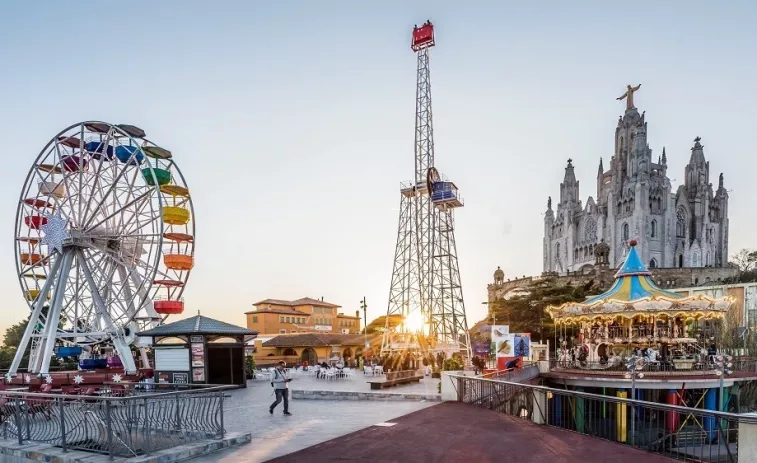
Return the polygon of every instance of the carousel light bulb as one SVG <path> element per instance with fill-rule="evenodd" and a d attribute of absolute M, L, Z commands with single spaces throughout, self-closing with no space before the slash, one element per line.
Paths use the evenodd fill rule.
<path fill-rule="evenodd" d="M 723 373 L 719 370 L 718 370 L 714 373 L 718 376 L 721 376 L 722 374 Z"/>
<path fill-rule="evenodd" d="M 625 379 L 631 379 L 631 374 L 629 373 L 627 373 L 624 375 Z"/>
<path fill-rule="evenodd" d="M 731 370 L 725 370 L 725 373 L 728 375 L 732 375 L 733 373 L 733 371 Z"/>
<path fill-rule="evenodd" d="M 638 376 L 639 380 L 640 379 L 644 378 L 644 374 L 643 373 L 639 373 Z"/>

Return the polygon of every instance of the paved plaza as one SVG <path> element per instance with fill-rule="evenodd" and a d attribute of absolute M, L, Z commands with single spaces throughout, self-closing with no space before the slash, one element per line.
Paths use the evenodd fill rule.
<path fill-rule="evenodd" d="M 283 403 L 275 410 L 274 415 L 268 414 L 268 407 L 274 399 L 270 383 L 262 381 L 248 381 L 248 388 L 230 391 L 231 396 L 224 404 L 225 429 L 230 432 L 252 432 L 252 442 L 248 445 L 191 460 L 194 463 L 225 462 L 260 462 L 288 454 L 425 408 L 438 403 L 425 401 L 383 401 L 379 403 L 374 401 L 338 400 L 290 400 L 290 411 L 294 416 L 283 416 Z M 357 378 L 332 381 L 319 380 L 306 376 L 296 377 L 290 384 L 291 389 L 370 391 L 365 379 L 361 373 Z M 400 386 L 390 389 L 399 393 L 424 392 L 431 387 L 435 393 L 437 380 L 429 379 L 427 383 Z"/>
<path fill-rule="evenodd" d="M 673 463 L 671 459 L 626 446 L 560 429 L 537 425 L 526 420 L 456 402 L 445 402 L 393 420 L 383 426 L 372 427 L 275 459 L 272 463 L 315 463 L 336 461 L 386 463 L 423 462 L 444 463 L 470 462 L 491 463 L 509 461 L 518 462 L 581 463 Z"/>

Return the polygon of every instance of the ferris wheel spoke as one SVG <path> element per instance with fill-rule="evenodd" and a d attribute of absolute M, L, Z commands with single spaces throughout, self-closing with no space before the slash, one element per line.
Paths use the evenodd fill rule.
<path fill-rule="evenodd" d="M 111 305 L 115 304 L 123 310 L 124 307 L 119 298 L 121 292 L 112 293 L 112 288 L 114 284 L 114 278 L 117 267 L 109 260 L 107 259 L 107 255 L 102 254 L 98 260 L 95 272 L 98 279 L 97 283 L 98 287 L 102 289 L 103 293 L 103 299 Z M 96 259 L 92 258 L 93 262 Z"/>
<path fill-rule="evenodd" d="M 147 191 L 149 192 L 144 193 L 137 197 L 122 208 L 110 214 L 98 222 L 94 225 L 85 228 L 85 233 L 90 233 L 94 229 L 106 222 L 109 219 L 117 215 L 121 210 L 130 206 L 137 203 L 145 198 L 148 198 L 152 193 L 152 191 Z"/>
<path fill-rule="evenodd" d="M 103 170 L 103 166 L 110 162 L 105 160 L 107 153 L 107 148 L 113 138 L 113 133 L 114 129 L 111 127 L 107 134 L 104 137 L 100 137 L 100 146 L 103 151 L 106 151 L 99 160 L 97 170 L 95 173 L 90 192 L 87 198 L 87 204 L 82 217 L 80 221 L 84 222 L 89 218 L 89 214 L 92 202 L 95 197 L 95 192 L 103 188 L 100 180 L 104 173 Z M 106 172 L 110 169 L 110 164 L 105 170 Z"/>
<path fill-rule="evenodd" d="M 18 277 L 21 277 L 31 271 L 32 273 L 36 269 L 41 267 L 45 268 L 44 266 L 50 261 L 51 255 L 49 254 L 42 258 L 37 262 L 26 267 L 20 272 L 18 273 Z"/>
<path fill-rule="evenodd" d="M 157 213 L 149 214 L 149 219 L 145 222 L 139 222 L 139 215 L 135 213 L 132 217 L 132 219 L 135 224 L 135 226 L 125 230 L 127 236 L 132 234 L 144 228 L 152 225 L 159 220 L 162 220 L 162 214 L 158 211 Z"/>
<path fill-rule="evenodd" d="M 98 203 L 93 214 L 88 220 L 84 222 L 81 228 L 84 229 L 93 228 L 89 226 L 96 215 L 96 213 L 103 205 L 105 201 L 108 197 L 116 188 L 120 180 L 128 171 L 131 166 L 127 163 L 124 163 L 124 166 L 120 170 L 117 176 L 113 180 L 106 193 Z"/>
<path fill-rule="evenodd" d="M 123 216 L 128 206 L 121 207 L 121 199 L 116 195 L 114 203 L 114 223 L 114 229 L 120 229 L 123 223 Z M 124 203 L 128 205 L 130 203 L 132 196 L 136 197 L 135 192 L 136 187 L 135 186 L 136 180 L 141 171 L 138 169 L 134 169 L 134 171 L 125 193 Z M 151 193 L 154 191 L 151 187 L 147 192 Z M 138 207 L 140 205 L 134 204 Z M 121 217 L 118 217 L 119 213 Z"/>
<path fill-rule="evenodd" d="M 121 284 L 118 291 L 111 300 L 112 301 L 118 303 L 121 308 L 123 313 L 129 312 L 128 308 L 129 300 L 133 300 L 133 294 L 129 296 L 128 291 L 130 291 L 128 279 L 120 278 Z M 107 258 L 110 260 L 109 264 L 111 267 L 109 275 L 105 281 L 108 282 L 112 281 L 116 271 L 123 267 L 127 273 L 134 271 L 127 266 L 124 262 L 111 253 L 107 251 L 98 248 L 94 248 L 102 254 L 103 258 Z M 127 300 L 126 305 L 124 305 L 124 301 L 121 300 L 121 293 L 126 292 Z"/>

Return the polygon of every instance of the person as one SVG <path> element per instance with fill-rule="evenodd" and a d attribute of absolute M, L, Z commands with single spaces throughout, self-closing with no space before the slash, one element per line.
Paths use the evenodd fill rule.
<path fill-rule="evenodd" d="M 275 407 L 283 400 L 284 406 L 284 410 L 283 414 L 287 416 L 291 415 L 288 409 L 289 404 L 288 387 L 288 382 L 292 381 L 288 376 L 284 369 L 285 363 L 284 361 L 280 361 L 274 371 L 274 375 L 271 383 L 274 388 L 275 396 L 276 399 L 269 408 L 269 413 L 272 414 Z"/>

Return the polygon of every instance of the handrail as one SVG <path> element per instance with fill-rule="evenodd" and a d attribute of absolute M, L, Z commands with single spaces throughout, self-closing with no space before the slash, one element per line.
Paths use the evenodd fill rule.
<path fill-rule="evenodd" d="M 193 394 L 224 391 L 239 388 L 234 385 L 217 385 L 204 388 L 180 390 L 175 390 L 163 392 L 134 395 L 126 395 L 114 397 L 112 396 L 106 396 L 75 394 L 51 393 L 9 390 L 0 390 L 0 396 L 25 397 L 32 395 L 35 398 L 48 398 L 57 399 L 61 398 L 68 399 L 78 399 L 110 401 L 139 400 L 158 398 L 162 398 L 167 396 Z M 156 389 L 161 383 L 150 383 L 149 385 Z M 129 383 L 114 383 L 124 385 Z"/>
<path fill-rule="evenodd" d="M 702 409 L 697 409 L 675 405 L 661 404 L 650 402 L 640 400 L 601 395 L 564 389 L 559 389 L 543 386 L 512 382 L 508 381 L 497 381 L 489 379 L 476 377 L 469 377 L 461 375 L 450 375 L 447 376 L 461 380 L 487 382 L 496 385 L 500 385 L 505 384 L 509 385 L 547 393 L 566 395 L 588 399 L 628 405 L 631 406 L 641 406 L 662 411 L 668 411 L 688 414 L 694 412 L 698 414 L 709 415 L 723 419 L 735 420 L 742 423 L 757 424 L 757 415 L 748 415 Z"/>

